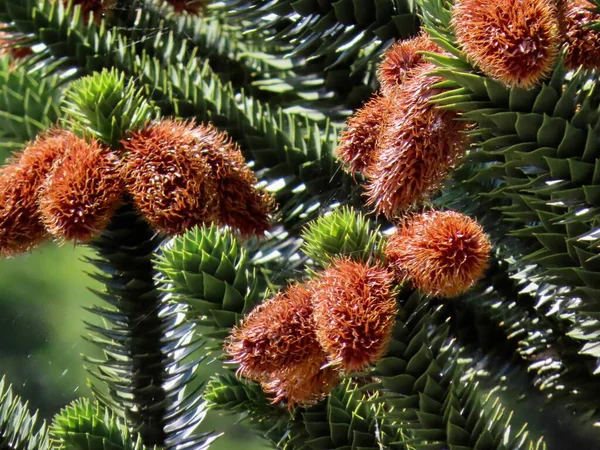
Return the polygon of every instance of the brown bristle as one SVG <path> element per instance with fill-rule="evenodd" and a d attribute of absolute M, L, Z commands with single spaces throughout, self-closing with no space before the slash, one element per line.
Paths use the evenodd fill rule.
<path fill-rule="evenodd" d="M 469 59 L 488 75 L 510 86 L 529 88 L 537 85 L 550 73 L 556 60 L 559 48 L 558 21 L 555 0 L 460 0 L 454 5 L 452 22 L 457 39 Z"/>
<path fill-rule="evenodd" d="M 0 169 L 0 256 L 5 257 L 26 251 L 43 241 L 46 236 L 46 231 L 41 221 L 38 209 L 39 191 L 56 161 L 67 151 L 73 138 L 72 134 L 62 130 L 51 130 L 44 133 L 27 145 L 23 151 L 10 160 L 8 164 Z"/>
<path fill-rule="evenodd" d="M 122 144 L 128 154 L 126 168 L 128 189 L 140 211 L 156 229 L 168 234 L 182 234 L 191 227 L 212 221 L 238 229 L 243 234 L 262 233 L 269 227 L 269 214 L 274 208 L 271 196 L 255 187 L 256 179 L 252 171 L 247 167 L 238 146 L 234 145 L 226 134 L 209 125 L 196 126 L 193 122 L 183 122 L 172 120 L 164 120 L 135 133 Z"/>
<path fill-rule="evenodd" d="M 277 294 L 271 299 L 255 308 L 243 321 L 239 327 L 234 328 L 225 345 L 225 352 L 235 363 L 239 364 L 238 375 L 260 381 L 268 380 L 273 372 L 292 371 L 300 364 L 310 361 L 321 362 L 324 358 L 322 351 L 315 337 L 312 316 L 311 291 L 301 284 L 292 284 L 284 291 Z"/>
<path fill-rule="evenodd" d="M 393 90 L 411 76 L 413 70 L 426 62 L 421 52 L 438 53 L 442 53 L 441 48 L 430 39 L 426 33 L 423 32 L 414 38 L 395 42 L 385 53 L 383 59 L 378 68 L 377 74 L 381 87 L 381 91 L 386 95 L 391 94 Z"/>
<path fill-rule="evenodd" d="M 481 226 L 473 219 L 453 211 L 432 211 L 411 217 L 390 237 L 385 250 L 387 260 L 396 270 L 400 276 L 411 281 L 415 287 L 425 293 L 433 296 L 450 297 L 466 292 L 482 277 L 487 266 L 491 250 L 491 245 Z"/>
<path fill-rule="evenodd" d="M 570 70 L 576 70 L 580 67 L 587 69 L 600 69 L 600 32 L 591 29 L 587 26 L 596 21 L 600 21 L 600 14 L 592 11 L 595 6 L 590 2 L 586 0 L 560 0 L 558 11 L 561 38 L 566 45 L 567 49 L 564 60 L 566 68 Z"/>
<path fill-rule="evenodd" d="M 330 360 L 344 372 L 361 371 L 382 357 L 390 340 L 398 306 L 392 288 L 393 274 L 381 266 L 359 263 L 344 259 L 334 261 L 333 266 L 324 272 L 315 285 L 312 298 L 314 311 L 314 319 L 317 339 Z"/>
<path fill-rule="evenodd" d="M 273 396 L 272 403 L 286 402 L 289 409 L 297 407 L 309 407 L 315 404 L 329 394 L 334 387 L 340 382 L 340 374 L 332 367 L 321 368 L 327 363 L 324 353 L 322 360 L 312 359 L 300 362 L 294 366 L 279 370 L 273 373 L 269 379 L 261 382 L 261 386 L 266 393 Z"/>
<path fill-rule="evenodd" d="M 429 99 L 440 91 L 431 87 L 441 79 L 427 74 L 433 67 L 427 63 L 421 67 L 417 73 L 398 88 L 390 98 L 389 113 L 385 124 L 381 129 L 373 162 L 366 172 L 367 180 L 366 192 L 368 205 L 373 205 L 376 211 L 393 220 L 414 204 L 426 200 L 437 189 L 464 153 L 467 143 L 467 138 L 463 132 L 467 126 L 465 122 L 456 120 L 456 113 L 439 109 Z"/>
<path fill-rule="evenodd" d="M 338 158 L 344 164 L 344 168 L 350 173 L 354 174 L 363 171 L 371 165 L 380 128 L 384 122 L 387 112 L 388 101 L 384 96 L 378 95 L 374 95 L 366 104 L 347 120 L 346 127 L 341 135 L 338 146 L 335 151 Z"/>
<path fill-rule="evenodd" d="M 39 204 L 42 220 L 49 233 L 60 241 L 86 242 L 102 232 L 110 220 L 114 212 L 121 202 L 124 188 L 120 170 L 118 157 L 95 141 L 88 142 L 83 139 L 73 136 L 70 140 L 66 154 L 62 157 L 60 164 L 56 164 L 42 187 Z"/>

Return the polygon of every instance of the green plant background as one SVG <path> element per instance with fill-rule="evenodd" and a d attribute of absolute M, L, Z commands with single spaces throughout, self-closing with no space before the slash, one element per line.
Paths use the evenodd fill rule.
<path fill-rule="evenodd" d="M 97 350 L 85 341 L 85 321 L 95 320 L 84 308 L 97 302 L 88 288 L 101 288 L 87 273 L 92 268 L 81 260 L 86 255 L 90 255 L 91 251 L 83 247 L 64 246 L 60 248 L 48 242 L 30 253 L 10 259 L 0 260 L 0 366 L 17 393 L 29 400 L 32 409 L 39 409 L 42 416 L 48 420 L 62 407 L 77 397 L 89 395 L 81 354 L 92 356 L 97 355 Z M 257 438 L 240 425 L 235 425 L 236 418 L 210 413 L 201 426 L 206 430 L 225 431 L 224 435 L 210 447 L 214 450 L 223 450 L 242 447 L 246 450 L 257 450 L 269 448 L 262 440 Z M 198 375 L 201 380 L 218 370 L 219 364 L 208 362 L 200 366 Z"/>

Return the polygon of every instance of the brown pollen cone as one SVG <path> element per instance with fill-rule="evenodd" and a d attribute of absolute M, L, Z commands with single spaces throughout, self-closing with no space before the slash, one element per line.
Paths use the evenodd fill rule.
<path fill-rule="evenodd" d="M 68 149 L 73 138 L 73 134 L 60 130 L 51 130 L 40 135 L 30 143 L 4 167 L 0 168 L 0 256 L 5 257 L 26 251 L 42 242 L 46 236 L 46 231 L 41 221 L 38 209 L 39 191 L 53 165 Z"/>
<path fill-rule="evenodd" d="M 558 31 L 556 0 L 460 0 L 454 5 L 452 22 L 457 39 L 468 58 L 476 64 L 486 74 L 510 86 L 529 88 L 538 84 L 552 69 L 557 57 L 560 43 Z"/>
<path fill-rule="evenodd" d="M 586 69 L 600 69 L 600 32 L 591 29 L 586 26 L 596 21 L 600 21 L 600 14 L 590 11 L 596 6 L 586 0 L 559 0 L 559 4 L 558 11 L 561 37 L 567 46 L 567 49 L 564 61 L 566 69 L 575 70 L 581 66 Z"/>
<path fill-rule="evenodd" d="M 317 339 L 331 362 L 335 363 L 344 372 L 361 371 L 381 358 L 385 352 L 391 337 L 397 311 L 397 305 L 393 289 L 393 274 L 379 265 L 369 265 L 344 259 L 339 259 L 323 273 L 313 289 L 313 314 Z"/>
<path fill-rule="evenodd" d="M 338 146 L 335 151 L 338 159 L 342 161 L 346 170 L 350 173 L 354 174 L 362 171 L 368 168 L 372 164 L 376 144 L 379 134 L 382 125 L 388 112 L 388 107 L 389 101 L 386 97 L 379 95 L 375 95 L 361 108 L 352 115 L 347 121 L 345 130 L 342 132 Z"/>
<path fill-rule="evenodd" d="M 126 166 L 126 174 L 128 188 L 138 209 L 155 228 L 167 234 L 181 234 L 193 226 L 212 221 L 238 229 L 242 234 L 262 233 L 269 227 L 269 214 L 273 209 L 273 199 L 265 192 L 255 188 L 256 179 L 252 171 L 247 167 L 238 147 L 233 144 L 226 134 L 209 125 L 196 126 L 193 122 L 183 122 L 172 120 L 164 120 L 133 134 L 123 145 L 128 154 Z"/>
<path fill-rule="evenodd" d="M 456 120 L 456 113 L 439 109 L 429 101 L 431 97 L 441 91 L 432 87 L 442 79 L 427 74 L 433 67 L 427 63 L 421 67 L 417 73 L 398 88 L 390 99 L 389 113 L 385 125 L 381 128 L 373 163 L 366 173 L 367 179 L 366 192 L 368 205 L 373 205 L 376 211 L 391 219 L 401 214 L 415 203 L 426 200 L 439 186 L 463 155 L 467 144 L 466 130 L 467 122 Z"/>
<path fill-rule="evenodd" d="M 432 211 L 411 217 L 391 236 L 387 243 L 385 251 L 387 260 L 396 270 L 400 277 L 410 280 L 416 288 L 429 295 L 444 297 L 452 297 L 464 293 L 482 277 L 488 265 L 491 249 L 491 245 L 481 226 L 473 219 L 453 211 Z"/>
<path fill-rule="evenodd" d="M 124 190 L 119 163 L 119 158 L 109 150 L 94 140 L 89 143 L 83 139 L 73 136 L 70 141 L 67 152 L 58 164 L 54 166 L 41 190 L 39 205 L 42 220 L 50 234 L 62 241 L 86 242 L 102 232 L 110 220 L 121 201 Z"/>
<path fill-rule="evenodd" d="M 127 187 L 137 208 L 154 228 L 169 235 L 183 234 L 188 229 L 212 220 L 218 205 L 216 187 L 209 165 L 204 154 L 204 148 L 198 146 L 195 137 L 190 131 L 190 125 L 182 122 L 172 121 L 162 121 L 135 133 L 123 143 L 126 152 L 125 175 Z"/>
<path fill-rule="evenodd" d="M 324 354 L 322 360 L 314 359 L 303 361 L 292 367 L 275 372 L 269 380 L 261 382 L 262 389 L 268 394 L 273 395 L 272 403 L 286 402 L 290 410 L 298 406 L 305 407 L 309 407 L 321 400 L 340 382 L 340 374 L 333 367 L 321 367 L 328 362 Z"/>
<path fill-rule="evenodd" d="M 267 381 L 272 378 L 273 373 L 288 373 L 295 370 L 297 366 L 310 362 L 319 364 L 325 359 L 315 336 L 312 315 L 311 291 L 304 285 L 297 283 L 289 286 L 285 291 L 277 293 L 273 298 L 258 306 L 244 319 L 239 327 L 234 328 L 225 345 L 225 352 L 234 362 L 239 364 L 238 375 L 257 381 Z"/>
<path fill-rule="evenodd" d="M 254 235 L 262 235 L 270 226 L 270 214 L 276 210 L 274 198 L 266 191 L 255 187 L 258 181 L 254 173 L 247 165 L 239 146 L 233 143 L 229 136 L 210 125 L 202 125 L 193 129 L 198 145 L 205 147 L 205 155 L 212 171 L 212 175 L 215 181 L 219 205 L 216 220 L 219 225 L 232 227 L 245 236 Z"/>
<path fill-rule="evenodd" d="M 426 61 L 421 52 L 442 53 L 442 49 L 428 37 L 427 33 L 424 32 L 413 38 L 396 42 L 386 51 L 377 71 L 378 78 L 383 94 L 388 95 L 392 93 L 395 88 L 403 83 L 411 74 L 414 69 L 426 63 Z"/>
<path fill-rule="evenodd" d="M 209 2 L 208 0 L 166 0 L 166 2 L 173 6 L 174 10 L 178 13 L 182 13 L 186 12 L 191 15 L 200 15 L 206 8 Z"/>

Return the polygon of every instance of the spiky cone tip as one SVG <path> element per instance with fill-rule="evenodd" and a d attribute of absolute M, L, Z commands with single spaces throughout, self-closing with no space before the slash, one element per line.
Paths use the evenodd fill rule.
<path fill-rule="evenodd" d="M 395 269 L 399 279 L 408 280 L 418 289 L 428 295 L 439 297 L 453 297 L 466 292 L 483 276 L 489 261 L 491 250 L 491 243 L 482 228 L 474 219 L 454 211 L 431 211 L 408 217 L 389 239 L 385 248 L 386 260 Z"/>
<path fill-rule="evenodd" d="M 594 11 L 595 5 L 587 0 L 558 0 L 558 13 L 560 29 L 560 35 L 562 40 L 566 46 L 566 52 L 564 58 L 565 67 L 569 70 L 576 70 L 580 67 L 587 69 L 600 69 L 600 32 L 592 29 L 587 26 L 595 22 L 600 22 L 600 14 Z"/>
<path fill-rule="evenodd" d="M 416 37 L 409 39 L 397 41 L 386 51 L 377 69 L 377 75 L 381 90 L 384 96 L 392 95 L 396 87 L 400 86 L 403 82 L 411 77 L 415 70 L 426 63 L 423 52 L 434 53 L 442 53 L 442 49 L 423 31 Z"/>

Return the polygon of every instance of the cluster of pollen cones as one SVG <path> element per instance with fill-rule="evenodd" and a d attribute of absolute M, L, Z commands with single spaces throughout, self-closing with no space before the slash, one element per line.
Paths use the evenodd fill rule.
<path fill-rule="evenodd" d="M 481 228 L 474 220 L 453 211 L 433 211 L 415 215 L 405 220 L 401 227 L 387 241 L 384 263 L 364 263 L 342 258 L 334 260 L 328 268 L 308 282 L 292 284 L 287 289 L 255 308 L 232 333 L 225 345 L 225 351 L 232 361 L 239 365 L 238 375 L 260 383 L 264 391 L 273 397 L 273 402 L 285 401 L 289 407 L 311 405 L 327 395 L 344 375 L 365 370 L 383 357 L 391 338 L 398 308 L 395 287 L 397 283 L 408 282 L 427 294 L 444 297 L 455 296 L 465 292 L 482 277 L 487 266 L 491 247 L 487 237 Z"/>
<path fill-rule="evenodd" d="M 466 132 L 471 126 L 454 112 L 437 108 L 431 98 L 443 91 L 435 86 L 444 79 L 432 74 L 436 67 L 423 56 L 428 53 L 444 54 L 443 50 L 423 32 L 414 38 L 397 42 L 389 48 L 379 66 L 377 75 L 382 89 L 348 120 L 336 153 L 348 173 L 364 175 L 367 203 L 390 220 L 399 218 L 412 206 L 427 200 L 440 186 L 464 154 L 469 143 Z M 600 19 L 600 15 L 591 11 L 593 5 L 585 0 L 459 0 L 454 4 L 452 25 L 458 42 L 468 59 L 486 74 L 508 85 L 526 88 L 535 86 L 549 74 L 555 64 L 561 45 L 565 47 L 565 66 L 569 69 L 595 69 L 600 67 L 600 34 L 585 25 Z"/>
<path fill-rule="evenodd" d="M 274 210 L 274 202 L 270 195 L 256 188 L 257 181 L 251 169 L 247 167 L 239 149 L 227 135 L 211 126 L 171 120 L 163 120 L 132 133 L 123 141 L 123 148 L 115 151 L 92 139 L 84 139 L 67 130 L 52 129 L 40 135 L 0 170 L 0 255 L 9 256 L 28 250 L 49 237 L 62 241 L 86 242 L 102 232 L 119 206 L 125 201 L 131 201 L 139 212 L 156 231 L 169 235 L 181 234 L 193 226 L 211 222 L 237 229 L 242 235 L 261 234 L 269 227 L 269 214 Z"/>

